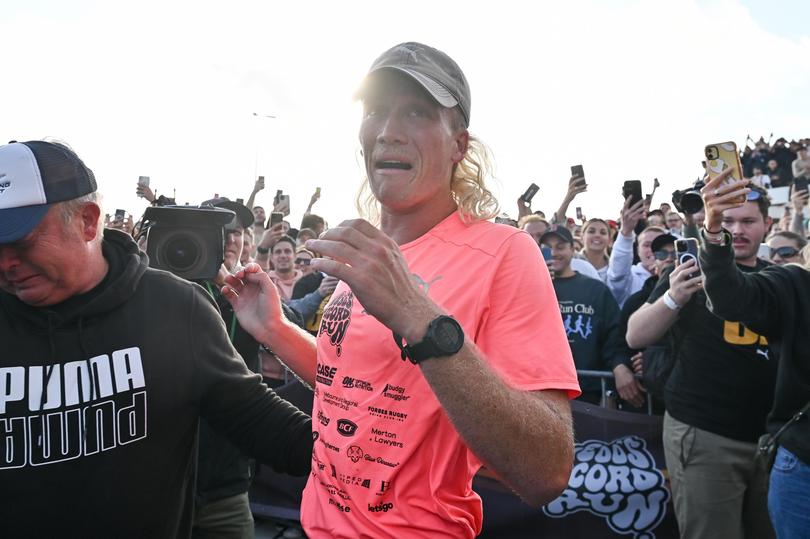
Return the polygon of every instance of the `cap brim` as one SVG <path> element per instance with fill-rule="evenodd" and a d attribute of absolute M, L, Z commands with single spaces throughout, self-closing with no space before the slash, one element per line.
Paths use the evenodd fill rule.
<path fill-rule="evenodd" d="M 415 71 L 400 67 L 390 66 L 382 66 L 368 73 L 360 88 L 354 93 L 354 99 L 362 99 L 367 93 L 370 85 L 375 74 L 387 71 L 395 71 L 403 74 L 411 78 L 426 90 L 436 102 L 446 108 L 452 108 L 459 105 L 458 100 L 443 86 L 429 77 Z"/>
<path fill-rule="evenodd" d="M 538 243 L 543 243 L 545 239 L 551 236 L 555 236 L 560 239 L 567 243 L 573 244 L 572 240 L 555 231 L 546 231 L 540 238 Z"/>
<path fill-rule="evenodd" d="M 51 205 L 47 204 L 4 209 L 0 209 L 0 244 L 14 242 L 23 238 L 33 231 L 47 213 Z"/>

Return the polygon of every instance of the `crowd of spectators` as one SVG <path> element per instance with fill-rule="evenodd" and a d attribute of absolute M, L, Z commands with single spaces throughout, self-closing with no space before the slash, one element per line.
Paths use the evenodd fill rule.
<path fill-rule="evenodd" d="M 713 528 L 711 520 L 738 518 L 726 506 L 715 513 L 696 510 L 705 501 L 697 492 L 719 495 L 711 477 L 729 473 L 720 461 L 734 462 L 727 452 L 710 443 L 692 447 L 705 453 L 711 468 L 696 471 L 683 468 L 684 454 L 675 449 L 693 429 L 701 429 L 748 448 L 765 430 L 766 417 L 773 401 L 776 350 L 747 328 L 717 319 L 708 310 L 697 261 L 676 265 L 676 243 L 685 238 L 697 238 L 704 223 L 704 211 L 686 212 L 677 199 L 653 204 L 650 196 L 634 203 L 629 199 L 620 207 L 604 207 L 600 216 L 586 219 L 577 207 L 576 217 L 569 216 L 569 207 L 587 188 L 586 177 L 572 176 L 562 202 L 549 217 L 520 197 L 517 221 L 503 216 L 497 220 L 525 230 L 537 243 L 551 273 L 564 327 L 578 370 L 612 372 L 613 382 L 606 393 L 597 378 L 581 377 L 582 400 L 627 411 L 665 413 L 665 443 L 679 523 L 685 534 L 696 537 Z M 806 139 L 789 141 L 781 137 L 771 144 L 762 138 L 740 152 L 744 174 L 751 184 L 748 213 L 724 218 L 723 225 L 733 231 L 738 267 L 754 273 L 769 265 L 810 264 L 806 227 L 810 165 Z M 328 227 L 325 220 L 311 211 L 320 198 L 320 188 L 313 194 L 297 229 L 287 219 L 290 203 L 277 200 L 270 213 L 254 201 L 266 185 L 260 177 L 244 205 L 238 197 L 226 206 L 252 212 L 252 220 L 241 229 L 241 252 L 229 255 L 230 233 L 222 272 L 231 273 L 253 261 L 267 271 L 294 319 L 310 333 L 317 334 L 323 313 L 338 280 L 310 269 L 310 261 L 319 255 L 305 247 L 306 240 L 316 238 Z M 764 537 L 772 533 L 764 507 L 765 487 L 744 482 L 753 500 L 747 510 L 752 530 Z M 268 385 L 277 386 L 288 380 L 288 370 L 275 358 L 263 350 L 259 355 L 262 373 Z M 791 193 L 778 218 L 771 219 L 769 190 L 787 186 Z M 107 216 L 106 225 L 138 235 L 138 223 L 130 216 Z M 156 197 L 148 186 L 139 185 L 136 192 L 152 204 L 171 204 L 174 200 Z M 749 460 L 743 456 L 736 464 L 745 468 Z"/>

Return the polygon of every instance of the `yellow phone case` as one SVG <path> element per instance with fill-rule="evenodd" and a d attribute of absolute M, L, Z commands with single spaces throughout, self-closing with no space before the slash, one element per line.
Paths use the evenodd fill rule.
<path fill-rule="evenodd" d="M 743 180 L 743 174 L 736 143 L 732 142 L 724 142 L 722 143 L 710 144 L 706 146 L 704 151 L 706 159 L 706 170 L 710 180 L 714 179 L 721 173 L 730 167 L 734 170 L 726 181 L 728 183 L 733 180 Z"/>

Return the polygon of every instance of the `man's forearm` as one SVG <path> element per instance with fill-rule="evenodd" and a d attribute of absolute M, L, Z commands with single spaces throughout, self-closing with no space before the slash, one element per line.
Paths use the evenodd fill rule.
<path fill-rule="evenodd" d="M 468 340 L 459 353 L 450 357 L 430 359 L 421 363 L 422 372 L 460 436 L 481 461 L 531 505 L 540 506 L 556 498 L 567 485 L 573 461 L 573 439 L 570 406 L 565 391 L 555 390 L 528 392 L 511 388 L 480 358 L 480 351 Z"/>
<path fill-rule="evenodd" d="M 290 322 L 284 321 L 271 334 L 267 341 L 261 343 L 274 352 L 282 363 L 291 370 L 303 381 L 311 387 L 315 385 L 317 354 L 315 338 L 304 330 Z"/>
<path fill-rule="evenodd" d="M 566 196 L 563 200 L 560 206 L 557 211 L 554 215 L 553 222 L 560 224 L 566 224 L 567 219 L 566 216 L 567 211 L 570 204 L 573 199 Z"/>
<path fill-rule="evenodd" d="M 652 345 L 662 338 L 677 320 L 679 311 L 674 311 L 665 305 L 662 297 L 652 304 L 645 304 L 634 313 L 628 321 L 628 328 L 626 338 L 627 344 L 633 349 L 642 349 Z"/>

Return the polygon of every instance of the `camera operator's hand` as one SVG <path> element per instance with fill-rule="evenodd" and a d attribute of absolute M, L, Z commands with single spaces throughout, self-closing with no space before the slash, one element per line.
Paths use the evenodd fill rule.
<path fill-rule="evenodd" d="M 805 205 L 806 206 L 810 197 L 810 193 L 808 193 L 808 190 L 800 190 L 798 191 L 794 191 L 791 195 L 791 201 L 793 208 L 797 214 L 802 213 Z"/>
<path fill-rule="evenodd" d="M 722 215 L 725 210 L 740 207 L 746 202 L 746 196 L 752 190 L 747 187 L 749 180 L 735 180 L 725 183 L 734 170 L 729 168 L 710 181 L 700 190 L 704 203 L 705 215 L 704 228 L 710 232 L 719 232 L 722 227 Z"/>
<path fill-rule="evenodd" d="M 634 204 L 630 206 L 631 197 L 628 196 L 622 208 L 621 225 L 620 233 L 626 237 L 632 237 L 637 224 L 645 215 L 646 211 L 645 207 L 646 203 L 644 199 L 638 201 Z"/>
<path fill-rule="evenodd" d="M 156 198 L 155 194 L 149 186 L 145 185 L 138 184 L 136 188 L 136 194 L 137 196 L 145 198 L 148 202 L 153 203 Z"/>
<path fill-rule="evenodd" d="M 613 370 L 617 390 L 621 398 L 636 407 L 641 407 L 644 402 L 644 389 L 636 379 L 632 371 L 625 364 L 619 364 Z"/>
<path fill-rule="evenodd" d="M 336 278 L 328 275 L 322 280 L 320 287 L 319 285 L 318 291 L 323 298 L 330 296 L 334 291 L 340 280 Z"/>
<path fill-rule="evenodd" d="M 690 259 L 676 267 L 672 272 L 669 277 L 670 286 L 669 293 L 672 299 L 678 306 L 685 306 L 695 293 L 703 287 L 703 274 L 689 279 L 689 275 L 698 269 L 696 260 Z"/>
<path fill-rule="evenodd" d="M 258 265 L 252 262 L 232 275 L 226 275 L 225 280 L 226 284 L 221 290 L 223 295 L 232 305 L 241 327 L 247 331 L 260 343 L 267 344 L 272 333 L 272 328 L 284 322 L 280 298 L 276 286 Z"/>

